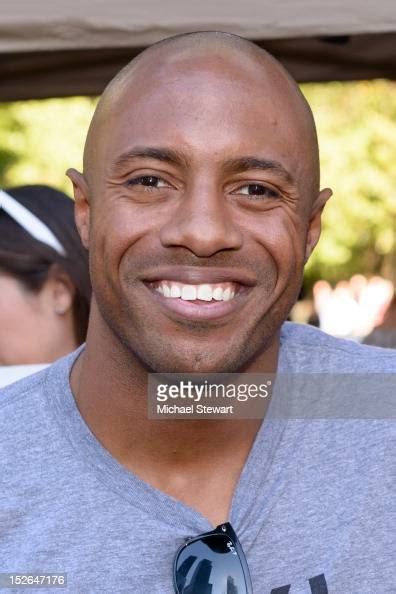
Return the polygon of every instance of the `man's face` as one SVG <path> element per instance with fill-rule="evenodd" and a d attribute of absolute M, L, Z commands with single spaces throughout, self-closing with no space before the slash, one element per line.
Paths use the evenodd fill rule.
<path fill-rule="evenodd" d="M 256 80 L 254 74 L 215 60 L 202 64 L 193 60 L 177 63 L 162 71 L 138 73 L 104 126 L 99 159 L 92 184 L 89 244 L 94 295 L 102 318 L 125 347 L 149 368 L 158 371 L 235 371 L 243 368 L 269 346 L 297 297 L 301 282 L 309 221 L 306 204 L 313 200 L 305 149 L 304 127 L 294 120 L 289 98 L 268 89 L 268 82 Z"/>

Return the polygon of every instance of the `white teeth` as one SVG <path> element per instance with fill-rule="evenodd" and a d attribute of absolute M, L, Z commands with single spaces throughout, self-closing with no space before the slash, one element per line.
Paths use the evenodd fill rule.
<path fill-rule="evenodd" d="M 212 299 L 212 289 L 209 284 L 198 285 L 197 296 L 198 300 L 211 301 Z"/>
<path fill-rule="evenodd" d="M 231 290 L 229 287 L 225 289 L 223 293 L 223 301 L 227 301 L 231 299 Z"/>
<path fill-rule="evenodd" d="M 234 298 L 235 294 L 235 286 L 231 283 L 224 283 L 223 286 L 215 285 L 211 285 L 207 283 L 199 285 L 191 285 L 168 281 L 161 281 L 155 288 L 155 290 L 165 297 L 168 298 L 180 298 L 186 301 L 192 301 L 197 299 L 203 301 L 209 302 L 213 300 L 218 301 L 228 301 Z"/>
<path fill-rule="evenodd" d="M 181 299 L 186 301 L 195 300 L 197 297 L 197 291 L 195 286 L 191 285 L 183 285 L 181 292 Z"/>
<path fill-rule="evenodd" d="M 182 296 L 182 292 L 179 286 L 180 285 L 172 284 L 171 287 L 170 293 L 170 297 L 175 298 L 179 298 Z"/>
<path fill-rule="evenodd" d="M 213 292 L 213 298 L 218 301 L 224 300 L 223 299 L 223 289 L 220 287 L 216 287 Z"/>

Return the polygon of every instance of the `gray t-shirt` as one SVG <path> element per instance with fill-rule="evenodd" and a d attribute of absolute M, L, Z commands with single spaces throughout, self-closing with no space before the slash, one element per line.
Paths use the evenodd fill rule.
<path fill-rule="evenodd" d="M 76 357 L 76 353 L 62 359 L 47 369 L 0 391 L 0 572 L 67 573 L 68 583 L 66 591 L 77 593 L 173 594 L 172 565 L 176 550 L 186 538 L 212 529 L 208 520 L 196 511 L 146 484 L 123 467 L 99 444 L 79 414 L 69 384 L 70 369 Z M 229 519 L 240 539 L 250 568 L 255 594 L 396 594 L 395 550 L 395 424 L 390 420 L 283 420 L 267 418 L 261 426 L 235 492 Z M 282 328 L 279 372 L 340 372 L 396 372 L 396 356 L 394 352 L 332 338 L 313 328 L 287 323 Z M 62 592 L 66 590 L 50 588 L 44 591 Z"/>

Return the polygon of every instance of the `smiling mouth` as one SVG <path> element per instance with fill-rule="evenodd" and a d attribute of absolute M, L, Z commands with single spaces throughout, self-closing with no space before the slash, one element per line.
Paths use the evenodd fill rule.
<path fill-rule="evenodd" d="M 224 319 L 240 310 L 246 302 L 247 297 L 251 288 L 235 282 L 204 283 L 196 284 L 184 283 L 167 279 L 144 283 L 149 290 L 155 301 L 172 315 L 192 321 L 212 321 Z"/>
<path fill-rule="evenodd" d="M 173 319 L 195 321 L 226 321 L 231 316 L 236 314 L 246 305 L 251 291 L 257 284 L 255 277 L 249 271 L 233 268 L 225 268 L 181 266 L 177 266 L 148 272 L 141 280 L 153 299 L 155 304 L 170 315 Z"/>
<path fill-rule="evenodd" d="M 191 284 L 183 283 L 170 280 L 161 280 L 150 284 L 150 287 L 155 291 L 167 299 L 179 299 L 183 301 L 207 303 L 224 301 L 224 302 L 233 300 L 242 290 L 242 285 L 235 282 L 211 283 Z"/>

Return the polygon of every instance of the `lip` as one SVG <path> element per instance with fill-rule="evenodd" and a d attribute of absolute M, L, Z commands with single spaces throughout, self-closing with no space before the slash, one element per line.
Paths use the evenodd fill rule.
<path fill-rule="evenodd" d="M 252 287 L 256 284 L 253 278 L 244 271 L 238 269 L 186 267 L 173 267 L 159 269 L 148 274 L 141 279 L 143 284 L 155 302 L 167 311 L 187 320 L 194 321 L 218 320 L 234 314 L 244 306 Z M 185 301 L 179 298 L 167 298 L 156 291 L 152 284 L 161 280 L 168 280 L 188 284 L 214 284 L 224 282 L 233 282 L 238 284 L 240 288 L 234 298 L 228 301 L 216 301 L 206 302 L 197 300 L 193 301 Z"/>
<path fill-rule="evenodd" d="M 155 302 L 168 311 L 173 313 L 180 317 L 193 321 L 216 320 L 232 314 L 241 309 L 246 302 L 249 290 L 243 290 L 232 299 L 228 301 L 211 302 L 185 301 L 179 298 L 169 298 L 165 297 L 148 285 L 144 285 Z"/>
<path fill-rule="evenodd" d="M 210 267 L 188 266 L 178 266 L 176 267 L 166 267 L 147 272 L 140 278 L 143 282 L 148 283 L 164 280 L 168 280 L 188 284 L 213 284 L 227 282 L 233 282 L 246 287 L 251 287 L 257 284 L 256 278 L 247 272 L 237 268 L 220 268 Z"/>

